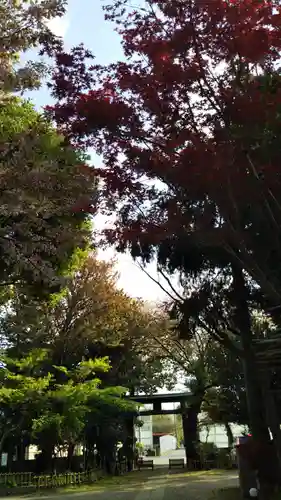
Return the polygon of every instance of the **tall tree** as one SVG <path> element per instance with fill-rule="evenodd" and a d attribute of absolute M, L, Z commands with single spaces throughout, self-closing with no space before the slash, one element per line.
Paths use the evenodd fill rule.
<path fill-rule="evenodd" d="M 14 434 L 19 440 L 22 436 L 23 431 L 31 430 L 32 422 L 32 418 L 36 413 L 40 415 L 44 407 L 45 401 L 45 395 L 49 388 L 51 380 L 50 374 L 42 374 L 38 368 L 45 354 L 35 352 L 22 359 L 12 359 L 5 356 L 1 358 L 1 367 L 0 374 L 1 378 L 0 393 L 1 408 L 0 429 L 0 451 L 2 452 L 7 440 Z"/>
<path fill-rule="evenodd" d="M 228 444 L 230 448 L 234 443 L 234 439 L 232 431 L 231 424 L 248 425 L 249 419 L 247 409 L 246 395 L 242 364 L 241 359 L 229 351 L 220 349 L 218 344 L 218 355 L 213 357 L 213 369 L 216 379 L 216 384 L 207 391 L 202 407 L 202 411 L 207 413 L 206 422 L 213 424 L 219 424 L 224 426 L 228 437 Z"/>
<path fill-rule="evenodd" d="M 86 157 L 77 153 L 57 132 L 46 119 L 39 114 L 29 102 L 14 99 L 0 107 L 1 133 L 0 137 L 1 159 L 0 165 L 1 175 L 1 220 L 0 243 L 1 264 L 0 269 L 0 285 L 19 283 L 29 285 L 40 295 L 45 291 L 57 288 L 61 284 L 60 280 L 68 270 L 75 249 L 88 247 L 91 234 L 88 216 L 95 194 L 95 183 L 91 169 L 86 164 Z M 84 210 L 80 209 L 81 200 L 83 200 Z"/>
<path fill-rule="evenodd" d="M 70 370 L 63 365 L 50 367 L 53 373 L 53 382 L 47 394 L 44 410 L 38 418 L 33 419 L 32 430 L 33 441 L 39 445 L 41 452 L 41 466 L 50 467 L 52 463 L 52 456 L 56 447 L 61 447 L 68 450 L 68 461 L 67 468 L 71 469 L 75 446 L 85 442 L 85 434 L 88 420 L 92 419 L 92 427 L 102 417 L 104 408 L 109 412 L 121 413 L 125 410 L 136 411 L 133 403 L 122 399 L 126 392 L 126 387 L 101 387 L 102 382 L 98 375 L 110 370 L 110 365 L 106 357 L 93 360 L 82 360 Z"/>
<path fill-rule="evenodd" d="M 108 236 L 123 250 L 128 246 L 135 255 L 140 253 L 146 257 L 162 243 L 171 253 L 177 243 L 190 250 L 195 246 L 198 250 L 198 265 L 211 251 L 224 256 L 224 260 L 239 268 L 244 268 L 262 288 L 271 304 L 279 305 L 279 273 L 275 272 L 278 265 L 279 234 L 278 230 L 279 204 L 278 164 L 279 76 L 274 69 L 280 55 L 279 37 L 280 7 L 278 0 L 262 3 L 252 0 L 244 4 L 239 0 L 231 2 L 216 0 L 215 4 L 205 1 L 195 1 L 184 5 L 180 2 L 145 2 L 141 10 L 134 10 L 126 0 L 111 3 L 106 9 L 106 17 L 123 25 L 122 36 L 125 55 L 136 55 L 130 62 L 114 64 L 108 68 L 94 67 L 100 85 L 98 89 L 81 95 L 73 84 L 77 74 L 78 58 L 58 59 L 59 69 L 54 76 L 53 95 L 61 102 L 51 110 L 59 125 L 71 137 L 82 144 L 90 143 L 104 154 L 106 168 L 99 173 L 105 179 L 104 198 L 107 207 L 120 207 L 115 227 Z M 87 80 L 83 72 L 79 81 L 85 85 Z M 147 179 L 158 180 L 158 184 L 147 184 Z"/>
<path fill-rule="evenodd" d="M 134 411 L 136 407 L 133 403 L 122 398 L 126 391 L 123 387 L 116 387 L 101 388 L 101 381 L 97 374 L 111 370 L 107 359 L 101 359 L 81 361 L 69 369 L 63 365 L 55 366 L 50 358 L 50 351 L 39 349 L 29 351 L 29 354 L 18 358 L 2 357 L 0 397 L 1 403 L 0 436 L 0 443 L 1 451 L 9 446 L 9 442 L 13 444 L 23 441 L 27 444 L 34 443 L 38 444 L 41 451 L 41 471 L 52 466 L 52 456 L 56 447 L 67 447 L 69 454 L 69 467 L 71 467 L 71 461 L 75 444 L 83 443 L 86 426 L 89 415 L 101 416 L 103 407 L 115 412 Z"/>
<path fill-rule="evenodd" d="M 214 2 L 196 0 L 189 2 L 167 1 L 148 1 L 139 9 L 131 8 L 127 0 L 111 3 L 106 9 L 107 18 L 117 22 L 122 39 L 125 54 L 131 60 L 114 64 L 108 68 L 94 67 L 99 84 L 83 95 L 77 93 L 73 83 L 78 61 L 72 60 L 73 68 L 63 79 L 63 63 L 54 77 L 54 95 L 59 101 L 52 113 L 60 127 L 74 140 L 94 147 L 103 154 L 105 166 L 99 173 L 105 180 L 103 192 L 105 205 L 110 209 L 119 208 L 115 228 L 107 233 L 108 241 L 114 242 L 121 251 L 130 248 L 132 254 L 148 261 L 154 253 L 160 262 L 168 263 L 172 269 L 183 269 L 186 274 L 229 266 L 231 271 L 236 328 L 240 333 L 251 426 L 255 438 L 267 441 L 269 438 L 260 384 L 256 384 L 259 374 L 253 347 L 253 335 L 248 303 L 248 289 L 245 271 L 261 289 L 267 307 L 280 307 L 280 188 L 279 184 L 280 76 L 276 68 L 280 59 L 280 41 L 281 9 L 279 1 L 262 2 L 251 0 L 246 2 L 218 0 Z M 81 86 L 87 79 L 81 74 Z"/>
<path fill-rule="evenodd" d="M 108 385 L 125 385 L 132 393 L 143 390 L 151 391 L 175 379 L 154 352 L 147 350 L 148 333 L 160 331 L 165 322 L 150 312 L 144 310 L 142 303 L 127 296 L 117 285 L 117 276 L 113 262 L 99 261 L 95 255 L 81 252 L 77 267 L 72 276 L 66 281 L 64 290 L 59 294 L 53 296 L 50 301 L 35 300 L 30 297 L 25 288 L 16 287 L 10 303 L 10 309 L 1 320 L 2 343 L 10 343 L 16 353 L 28 352 L 31 347 L 44 346 L 51 349 L 54 361 L 57 365 L 66 364 L 69 368 L 81 359 L 109 356 L 113 368 L 101 378 Z"/>
<path fill-rule="evenodd" d="M 9 304 L 9 309 L 1 321 L 2 344 L 6 343 L 12 356 L 18 356 L 29 352 L 31 348 L 46 347 L 49 353 L 49 363 L 45 370 L 53 372 L 52 365 L 65 367 L 54 374 L 58 383 L 62 383 L 65 378 L 64 372 L 73 370 L 81 361 L 108 357 L 111 368 L 100 374 L 100 388 L 110 395 L 116 386 L 123 386 L 132 394 L 143 391 L 151 392 L 164 385 L 174 381 L 174 377 L 155 353 L 147 349 L 148 332 L 162 329 L 163 322 L 144 310 L 141 302 L 132 299 L 117 287 L 117 277 L 113 263 L 100 261 L 92 254 L 81 252 L 77 259 L 72 277 L 66 281 L 64 290 L 44 302 L 36 300 L 28 295 L 25 287 L 14 287 L 14 293 Z M 99 413 L 94 400 L 92 411 L 86 418 L 85 437 L 87 448 L 87 460 L 92 461 L 94 446 L 97 446 L 101 457 L 104 461 L 108 470 L 112 471 L 117 442 L 122 438 L 128 444 L 131 439 L 129 425 L 132 419 L 132 414 L 126 415 L 122 414 L 126 407 L 118 409 L 108 397 L 108 402 L 99 400 Z M 50 409 L 44 413 L 42 422 L 50 422 L 50 429 L 38 435 L 38 443 L 46 452 L 42 459 L 45 464 L 50 461 L 56 435 L 56 442 L 64 429 L 66 433 L 70 433 L 69 426 L 60 427 L 62 418 L 53 414 L 53 402 Z M 69 451 L 69 461 L 75 444 L 73 441 Z M 125 448 L 130 454 L 132 443 Z M 48 415 L 50 411 L 54 421 Z M 108 442 L 109 428 L 111 434 Z M 63 445 L 62 438 L 58 444 Z"/>

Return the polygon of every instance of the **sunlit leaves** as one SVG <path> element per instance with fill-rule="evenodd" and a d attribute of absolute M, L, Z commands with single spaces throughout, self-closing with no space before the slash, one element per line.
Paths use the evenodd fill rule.
<path fill-rule="evenodd" d="M 84 212 L 74 214 L 73 206 L 83 200 L 84 207 L 91 204 L 95 191 L 95 183 L 90 168 L 82 170 L 81 166 L 83 158 L 74 151 L 52 127 L 49 122 L 36 111 L 30 102 L 13 99 L 8 104 L 0 106 L 0 138 L 1 158 L 0 162 L 1 180 L 1 214 L 0 249 L 2 260 L 0 272 L 2 281 L 40 283 L 44 293 L 44 282 L 46 287 L 59 287 L 60 283 L 58 275 L 62 276 L 70 272 L 82 257 L 77 249 L 81 248 L 80 253 L 89 245 L 90 228 L 85 224 L 88 215 Z"/>
<path fill-rule="evenodd" d="M 53 444 L 62 444 L 71 442 L 80 438 L 86 423 L 86 417 L 96 406 L 97 412 L 102 405 L 113 406 L 122 411 L 134 408 L 134 404 L 121 399 L 127 389 L 120 387 L 100 388 L 101 382 L 96 376 L 96 372 L 107 372 L 110 368 L 107 358 L 83 361 L 71 370 L 63 366 L 54 366 L 46 364 L 48 357 L 51 353 L 46 350 L 37 349 L 32 351 L 25 357 L 17 359 L 3 357 L 0 372 L 0 399 L 1 407 L 0 430 L 0 441 L 3 447 L 4 441 L 11 433 L 16 432 L 20 435 L 23 431 L 38 439 L 41 433 L 53 432 L 52 440 Z M 57 378 L 58 372 L 67 377 L 63 382 Z"/>
<path fill-rule="evenodd" d="M 0 100 L 7 100 L 7 92 L 12 91 L 21 91 L 25 89 L 31 89 L 39 87 L 42 79 L 46 74 L 49 68 L 44 62 L 39 60 L 35 62 L 29 61 L 24 64 L 19 62 L 20 56 L 29 49 L 36 48 L 51 55 L 53 50 L 61 47 L 61 40 L 53 34 L 49 27 L 47 22 L 58 16 L 62 16 L 65 12 L 66 0 L 26 0 L 13 1 L 7 0 L 1 0 L 0 5 L 0 16 L 1 20 L 0 33 L 0 43 L 1 47 L 0 58 Z"/>

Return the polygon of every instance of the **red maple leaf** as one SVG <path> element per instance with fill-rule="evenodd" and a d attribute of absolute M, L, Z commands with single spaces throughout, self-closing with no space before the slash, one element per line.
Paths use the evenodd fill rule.
<path fill-rule="evenodd" d="M 130 239 L 156 247 L 155 227 L 163 240 L 194 235 L 203 246 L 220 224 L 224 224 L 227 246 L 232 251 L 252 259 L 255 252 L 256 272 L 255 279 L 261 282 L 270 258 L 266 259 L 255 245 L 258 238 L 268 239 L 280 227 L 281 157 L 279 145 L 281 106 L 281 78 L 278 71 L 281 53 L 281 7 L 279 1 L 243 0 L 196 0 L 189 2 L 174 0 L 144 2 L 143 9 L 128 13 L 122 2 L 115 0 L 108 9 L 108 19 L 117 21 L 127 61 L 93 69 L 89 72 L 81 71 L 81 91 L 75 95 L 66 75 L 62 81 L 60 70 L 54 74 L 53 93 L 57 98 L 54 114 L 57 121 L 63 125 L 71 140 L 84 147 L 90 146 L 103 156 L 103 202 L 110 212 L 117 208 L 116 234 L 130 246 Z M 87 79 L 96 81 L 95 90 L 85 90 Z M 253 273 L 253 265 L 245 261 L 246 270 Z M 177 206 L 171 209 L 170 201 L 177 199 Z M 74 74 L 79 82 L 79 71 Z"/>

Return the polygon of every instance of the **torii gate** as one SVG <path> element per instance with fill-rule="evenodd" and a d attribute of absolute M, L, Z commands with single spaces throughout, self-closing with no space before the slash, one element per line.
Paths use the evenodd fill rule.
<path fill-rule="evenodd" d="M 157 394 L 151 395 L 139 395 L 129 396 L 128 398 L 139 403 L 144 404 L 153 404 L 153 410 L 144 410 L 139 412 L 139 416 L 157 415 L 174 414 L 182 414 L 182 420 L 184 440 L 187 462 L 190 457 L 188 456 L 187 449 L 187 443 L 189 438 L 187 414 L 187 411 L 190 404 L 194 403 L 194 396 L 189 391 L 184 393 Z M 174 409 L 162 409 L 162 403 L 179 403 L 181 407 Z"/>

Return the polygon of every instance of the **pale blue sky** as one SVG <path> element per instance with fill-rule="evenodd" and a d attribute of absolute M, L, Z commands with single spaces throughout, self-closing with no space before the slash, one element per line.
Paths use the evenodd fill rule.
<path fill-rule="evenodd" d="M 105 0 L 69 0 L 67 13 L 65 18 L 52 21 L 52 29 L 58 34 L 64 37 L 66 47 L 69 48 L 82 42 L 93 52 L 96 57 L 96 62 L 106 64 L 117 60 L 123 58 L 122 50 L 119 37 L 114 30 L 114 26 L 110 23 L 105 21 L 102 9 L 102 5 Z M 149 301 L 158 301 L 167 298 L 166 294 L 141 271 L 136 267 L 129 255 L 119 255 L 117 258 L 117 268 L 120 274 L 120 285 L 130 296 L 139 297 Z M 52 102 L 47 89 L 43 86 L 39 91 L 28 93 L 28 97 L 30 97 L 38 108 Z M 111 248 L 104 252 L 100 252 L 100 256 L 107 259 L 113 257 L 114 253 Z M 156 277 L 156 272 L 155 265 L 150 265 L 148 268 L 149 273 Z M 101 218 L 96 221 L 97 226 L 101 226 Z M 93 154 L 93 162 L 98 161 Z"/>

